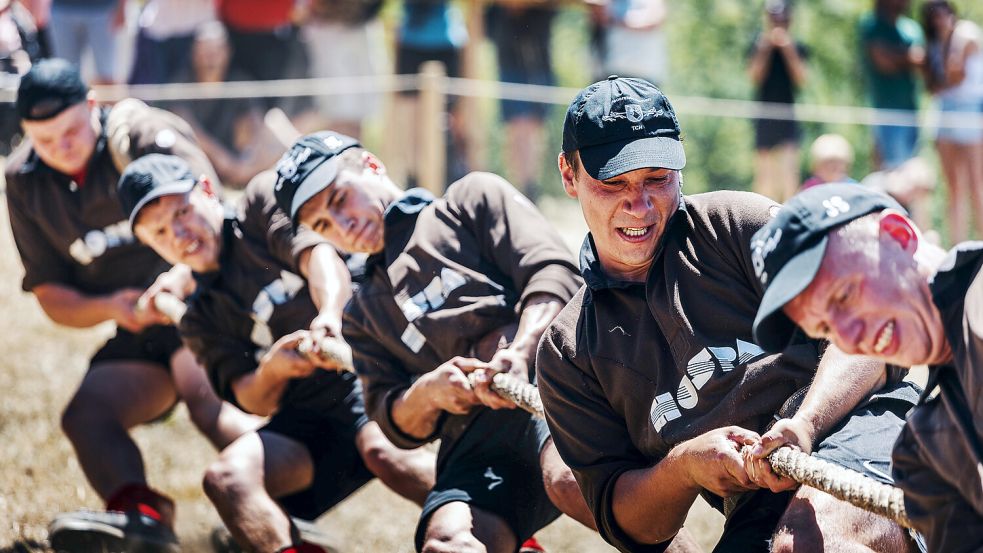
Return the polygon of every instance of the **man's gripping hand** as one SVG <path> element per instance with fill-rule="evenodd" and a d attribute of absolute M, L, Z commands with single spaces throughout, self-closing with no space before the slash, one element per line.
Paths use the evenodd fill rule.
<path fill-rule="evenodd" d="M 498 373 L 506 373 L 523 382 L 528 382 L 528 359 L 525 354 L 508 348 L 497 350 L 490 362 L 480 364 L 480 368 L 476 369 L 473 379 L 475 393 L 481 403 L 493 409 L 513 409 L 517 406 L 511 401 L 502 397 L 490 388 L 493 376 Z"/>
<path fill-rule="evenodd" d="M 127 288 L 116 291 L 108 297 L 113 319 L 121 328 L 133 333 L 138 333 L 153 325 L 165 325 L 170 324 L 170 320 L 164 315 L 155 309 L 139 309 L 139 302 L 144 292 L 138 289 Z"/>
<path fill-rule="evenodd" d="M 767 457 L 770 453 L 783 446 L 788 446 L 806 453 L 811 453 L 813 445 L 813 435 L 814 429 L 807 423 L 797 418 L 793 417 L 777 421 L 768 432 L 762 435 L 759 441 L 751 446 L 744 449 L 742 453 L 745 469 L 755 483 L 776 493 L 796 488 L 799 484 L 790 478 L 779 476 L 772 469 Z"/>
<path fill-rule="evenodd" d="M 462 415 L 468 413 L 476 405 L 481 403 L 470 383 L 468 377 L 468 373 L 473 371 L 481 362 L 473 358 L 454 357 L 418 379 L 423 382 L 429 400 L 434 407 L 452 414 Z"/>
<path fill-rule="evenodd" d="M 693 484 L 721 497 L 727 497 L 759 488 L 746 472 L 741 454 L 743 446 L 755 444 L 761 438 L 757 433 L 735 426 L 729 426 L 712 430 L 678 445 L 676 453 L 684 457 L 686 464 L 686 473 Z"/>

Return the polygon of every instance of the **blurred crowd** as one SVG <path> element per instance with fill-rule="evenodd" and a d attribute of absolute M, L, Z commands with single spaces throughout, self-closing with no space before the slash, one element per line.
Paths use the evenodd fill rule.
<path fill-rule="evenodd" d="M 462 76 L 462 51 L 469 38 L 462 2 L 446 0 L 401 0 L 394 47 L 388 46 L 380 16 L 383 0 L 0 0 L 0 78 L 9 80 L 26 71 L 32 60 L 52 56 L 83 64 L 94 84 L 116 83 L 125 73 L 128 84 L 241 81 L 417 73 L 429 59 L 442 62 L 449 76 Z M 871 0 L 871 11 L 858 22 L 859 51 L 871 106 L 902 115 L 871 128 L 876 172 L 868 181 L 894 190 L 927 226 L 928 208 L 921 205 L 934 187 L 934 175 L 917 156 L 919 79 L 937 100 L 942 116 L 933 134 L 948 190 L 948 219 L 953 242 L 966 239 L 972 225 L 983 236 L 983 203 L 983 35 L 977 23 L 960 18 L 953 1 Z M 810 47 L 797 38 L 792 0 L 765 0 L 760 29 L 748 42 L 747 74 L 764 112 L 754 119 L 756 161 L 753 189 L 782 202 L 804 185 L 851 176 L 852 146 L 841 137 L 823 135 L 805 150 L 793 108 L 797 94 L 808 85 Z M 379 94 L 352 93 L 308 97 L 193 100 L 161 103 L 191 122 L 224 182 L 238 187 L 275 161 L 292 138 L 315 129 L 330 128 L 359 137 L 363 121 L 382 110 Z M 670 7 L 664 0 L 585 0 L 594 79 L 612 74 L 643 77 L 657 84 L 668 82 L 671 53 L 664 26 Z M 555 84 L 550 51 L 553 24 L 559 8 L 572 4 L 539 0 L 502 0 L 485 4 L 483 32 L 495 49 L 500 81 L 541 85 Z M 549 143 L 544 130 L 549 104 L 504 100 L 500 110 L 504 127 L 503 155 L 506 177 L 535 199 Z M 391 153 L 391 168 L 407 184 L 418 185 L 417 97 L 411 90 L 395 97 L 389 133 L 399 148 Z M 447 182 L 467 174 L 470 147 L 459 103 L 451 99 L 447 107 Z M 118 53 L 128 16 L 136 31 L 129 57 Z M 6 143 L 18 131 L 15 117 L 0 117 L 0 132 Z M 811 168 L 803 184 L 801 166 Z M 805 165 L 800 158 L 804 150 L 811 156 Z M 123 57 L 131 60 L 127 70 L 121 67 Z"/>

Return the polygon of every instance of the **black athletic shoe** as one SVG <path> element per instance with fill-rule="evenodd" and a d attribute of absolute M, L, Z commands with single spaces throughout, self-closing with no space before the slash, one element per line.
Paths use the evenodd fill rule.
<path fill-rule="evenodd" d="M 312 522 L 292 517 L 291 521 L 299 533 L 299 538 L 304 542 L 316 545 L 331 553 L 338 553 L 337 544 L 325 533 Z M 223 525 L 219 524 L 213 528 L 210 537 L 211 544 L 215 553 L 244 553 L 243 549 L 236 543 L 228 529 Z"/>
<path fill-rule="evenodd" d="M 59 515 L 49 524 L 49 545 L 57 553 L 179 553 L 180 549 L 176 537 L 172 531 L 155 520 L 144 515 L 118 512 L 92 511 L 83 510 Z"/>

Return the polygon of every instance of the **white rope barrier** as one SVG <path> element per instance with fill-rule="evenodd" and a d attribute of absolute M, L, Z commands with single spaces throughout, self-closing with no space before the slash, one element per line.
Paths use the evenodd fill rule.
<path fill-rule="evenodd" d="M 360 95 L 420 90 L 420 75 L 386 75 L 275 80 L 271 81 L 243 81 L 216 83 L 179 83 L 155 85 L 115 85 L 94 87 L 99 101 L 114 102 L 129 97 L 150 101 L 170 101 L 235 98 Z M 749 100 L 713 98 L 697 96 L 672 95 L 672 103 L 677 113 L 682 115 L 748 119 L 762 118 L 833 124 L 887 125 L 924 127 L 942 125 L 953 128 L 968 129 L 983 128 L 983 116 L 978 112 L 940 112 L 934 104 L 917 112 L 856 106 L 768 103 Z M 535 102 L 544 104 L 567 105 L 580 89 L 575 88 L 502 82 L 486 80 L 443 77 L 440 86 L 446 94 L 455 96 Z M 8 82 L 0 90 L 0 102 L 13 102 L 16 95 L 15 85 Z"/>

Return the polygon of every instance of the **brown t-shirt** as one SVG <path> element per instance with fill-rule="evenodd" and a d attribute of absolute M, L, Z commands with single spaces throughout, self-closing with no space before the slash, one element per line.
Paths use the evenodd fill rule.
<path fill-rule="evenodd" d="M 385 217 L 385 251 L 370 258 L 366 279 L 346 309 L 343 334 L 353 349 L 355 366 L 364 384 L 367 412 L 395 444 L 409 449 L 425 443 L 401 432 L 391 420 L 390 404 L 417 378 L 457 355 L 470 357 L 472 347 L 486 334 L 518 320 L 525 299 L 534 293 L 547 292 L 567 301 L 581 284 L 573 258 L 557 233 L 531 203 L 502 178 L 486 173 L 472 173 L 450 186 L 444 196 L 437 199 L 422 189 L 413 189 L 388 208 Z M 464 432 L 472 415 L 442 417 L 434 436 L 450 440 Z"/>
<path fill-rule="evenodd" d="M 127 110 L 130 123 L 123 128 L 109 124 L 109 119 L 118 119 L 110 109 L 101 111 L 101 129 L 82 187 L 71 177 L 48 167 L 37 155 L 28 139 L 9 157 L 6 169 L 7 200 L 11 229 L 26 272 L 21 286 L 26 292 L 41 284 L 50 283 L 70 286 L 86 294 L 104 294 L 127 287 L 147 287 L 168 265 L 150 249 L 135 240 L 117 197 L 117 183 L 120 176 L 119 165 L 114 156 L 132 160 L 148 153 L 169 153 L 184 158 L 197 173 L 214 174 L 213 170 L 185 124 L 173 115 L 132 100 L 120 104 Z M 116 132 L 110 147 L 111 127 Z"/>
<path fill-rule="evenodd" d="M 964 244 L 954 249 L 934 278 L 931 286 L 934 302 L 939 309 L 953 356 L 952 364 L 930 367 L 930 379 L 920 403 L 909 416 L 893 451 L 893 475 L 897 484 L 904 492 L 906 511 L 915 526 L 925 536 L 929 551 L 983 551 L 983 392 L 983 289 L 983 245 L 977 242 Z"/>
<path fill-rule="evenodd" d="M 304 250 L 325 243 L 319 235 L 302 227 L 295 232 L 288 216 L 277 207 L 273 193 L 276 174 L 269 170 L 257 176 L 248 184 L 235 216 L 226 218 L 222 232 L 222 248 L 219 270 L 197 275 L 198 288 L 179 327 L 185 342 L 205 368 L 219 397 L 238 405 L 232 387 L 235 380 L 256 370 L 259 360 L 276 340 L 289 333 L 308 327 L 317 313 L 304 278 L 299 275 L 298 258 Z M 308 377 L 292 380 L 279 401 L 296 409 L 326 410 L 345 398 L 355 384 L 354 374 L 318 370 Z"/>
<path fill-rule="evenodd" d="M 622 551 L 662 551 L 668 544 L 647 547 L 632 541 L 617 524 L 612 509 L 615 482 L 624 471 L 650 467 L 665 457 L 673 446 L 716 428 L 734 424 L 761 433 L 790 396 L 812 380 L 821 354 L 820 342 L 802 339 L 781 355 L 767 354 L 753 342 L 752 325 L 762 294 L 747 247 L 753 234 L 769 220 L 775 203 L 757 194 L 723 191 L 685 197 L 665 230 L 646 283 L 622 282 L 605 275 L 589 235 L 580 257 L 586 284 L 553 322 L 541 341 L 537 361 L 540 390 L 554 443 L 576 477 L 603 537 Z M 704 494 L 719 509 L 721 499 Z"/>

